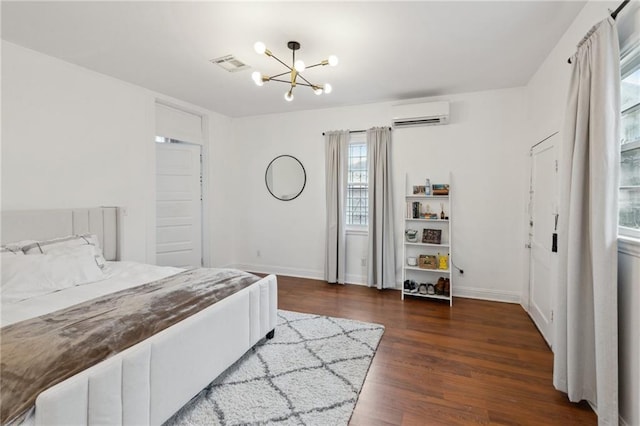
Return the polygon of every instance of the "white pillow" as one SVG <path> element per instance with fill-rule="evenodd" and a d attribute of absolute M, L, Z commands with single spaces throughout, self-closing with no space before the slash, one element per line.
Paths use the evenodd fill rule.
<path fill-rule="evenodd" d="M 11 303 L 65 289 L 70 287 L 100 280 L 106 277 L 95 261 L 97 247 L 90 245 L 84 245 L 73 248 L 67 248 L 66 252 L 61 254 L 38 254 L 26 256 L 2 256 L 2 278 L 0 282 L 2 303 Z"/>
<path fill-rule="evenodd" d="M 69 252 L 69 250 L 73 250 L 77 247 L 90 245 L 96 248 L 95 260 L 99 267 L 102 269 L 106 263 L 106 261 L 103 256 L 97 236 L 92 234 L 86 234 L 82 235 L 73 235 L 49 240 L 39 241 L 34 241 L 29 244 L 23 245 L 22 249 L 25 254 L 64 254 Z"/>
<path fill-rule="evenodd" d="M 8 256 L 6 257 L 21 256 L 25 254 L 19 248 L 15 248 L 8 246 L 2 246 L 4 247 L 0 247 L 0 255 L 3 257 Z"/>
<path fill-rule="evenodd" d="M 43 255 L 37 256 L 14 256 L 12 257 L 3 255 L 1 259 L 2 263 L 0 287 L 0 296 L 3 304 L 16 302 L 25 299 L 52 292 L 56 290 L 54 283 L 47 277 Z"/>
<path fill-rule="evenodd" d="M 23 240 L 23 241 L 7 243 L 2 245 L 0 249 L 0 252 L 4 253 L 11 252 L 18 254 L 18 252 L 22 253 L 23 247 L 27 246 L 36 242 L 35 240 Z"/>

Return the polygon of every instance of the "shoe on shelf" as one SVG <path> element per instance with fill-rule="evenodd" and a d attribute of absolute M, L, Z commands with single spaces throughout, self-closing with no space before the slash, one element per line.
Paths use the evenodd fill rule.
<path fill-rule="evenodd" d="M 435 293 L 435 287 L 433 283 L 428 283 L 427 286 L 427 294 L 432 295 L 436 294 Z"/>
<path fill-rule="evenodd" d="M 448 297 L 451 295 L 450 286 L 450 280 L 449 278 L 445 278 L 444 287 L 444 295 Z"/>
<path fill-rule="evenodd" d="M 407 293 L 415 293 L 418 291 L 416 282 L 412 280 L 405 280 L 404 283 L 404 291 Z"/>
<path fill-rule="evenodd" d="M 418 288 L 418 292 L 421 294 L 426 295 L 428 292 L 427 288 L 427 284 L 425 283 L 421 283 Z"/>
<path fill-rule="evenodd" d="M 438 295 L 444 295 L 445 287 L 445 279 L 444 277 L 440 277 L 435 285 L 435 294 Z"/>

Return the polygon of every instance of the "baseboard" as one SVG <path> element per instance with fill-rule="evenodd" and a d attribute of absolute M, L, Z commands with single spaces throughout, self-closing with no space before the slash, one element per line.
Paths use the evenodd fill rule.
<path fill-rule="evenodd" d="M 282 267 L 270 265 L 244 264 L 234 264 L 228 266 L 228 267 L 247 271 L 268 274 L 284 275 L 294 277 L 313 279 L 320 280 L 324 280 L 324 271 L 303 269 L 286 267 Z"/>
<path fill-rule="evenodd" d="M 324 272 L 322 271 L 285 267 L 279 267 L 270 265 L 240 264 L 232 264 L 224 266 L 224 267 L 259 273 L 281 275 L 294 277 L 320 280 L 324 280 Z M 360 275 L 352 274 L 347 274 L 345 283 L 354 285 L 367 286 L 365 278 Z"/>
<path fill-rule="evenodd" d="M 625 421 L 625 420 L 620 413 L 619 416 L 619 421 L 618 426 L 630 426 L 630 424 Z M 598 415 L 597 406 L 594 405 L 591 401 L 587 401 L 589 405 L 596 415 L 597 417 Z"/>
<path fill-rule="evenodd" d="M 520 303 L 521 294 L 517 292 L 502 291 L 496 290 L 477 288 L 454 286 L 453 295 L 456 297 L 476 299 L 510 303 Z"/>
<path fill-rule="evenodd" d="M 640 245 L 637 239 L 625 237 L 618 237 L 618 251 L 637 258 L 640 258 Z"/>
<path fill-rule="evenodd" d="M 225 267 L 258 273 L 282 275 L 294 277 L 320 280 L 324 280 L 324 272 L 322 271 L 268 265 L 248 264 L 232 264 Z M 509 303 L 520 303 L 520 294 L 516 292 L 509 292 L 486 289 L 482 289 L 466 287 L 455 287 L 454 292 L 454 297 L 468 298 Z M 345 277 L 348 284 L 366 286 L 362 276 L 354 274 L 350 274 Z"/>
<path fill-rule="evenodd" d="M 349 284 L 365 286 L 367 286 L 366 281 L 366 277 L 360 276 L 362 275 L 351 274 L 347 274 L 346 277 L 346 282 Z"/>

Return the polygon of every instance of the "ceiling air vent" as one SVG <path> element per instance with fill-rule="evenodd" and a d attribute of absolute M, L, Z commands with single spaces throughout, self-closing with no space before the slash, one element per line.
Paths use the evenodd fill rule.
<path fill-rule="evenodd" d="M 236 72 L 245 69 L 250 68 L 249 66 L 236 58 L 232 55 L 228 55 L 210 60 L 214 64 L 218 65 L 224 69 L 229 72 Z"/>

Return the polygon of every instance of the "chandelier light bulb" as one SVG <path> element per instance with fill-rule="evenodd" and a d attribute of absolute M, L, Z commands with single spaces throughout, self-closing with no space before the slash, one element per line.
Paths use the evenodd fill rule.
<path fill-rule="evenodd" d="M 321 95 L 323 93 L 323 89 L 319 87 L 314 87 L 314 89 L 313 89 L 315 94 L 317 95 Z"/>
<path fill-rule="evenodd" d="M 338 57 L 334 55 L 330 55 L 328 58 L 328 62 L 331 67 L 336 66 L 338 63 Z"/>
<path fill-rule="evenodd" d="M 289 91 L 284 94 L 284 99 L 289 102 L 291 102 L 293 99 L 293 95 L 290 89 Z"/>
<path fill-rule="evenodd" d="M 262 74 L 258 71 L 254 71 L 252 74 L 252 78 L 256 85 L 261 86 L 264 84 L 262 77 Z"/>
<path fill-rule="evenodd" d="M 266 50 L 266 47 L 264 43 L 259 41 L 254 44 L 254 50 L 259 54 L 264 54 Z"/>
<path fill-rule="evenodd" d="M 332 92 L 332 86 L 328 83 L 327 82 L 324 86 L 324 93 L 328 94 Z"/>
<path fill-rule="evenodd" d="M 297 60 L 296 60 L 294 64 L 294 68 L 299 72 L 303 72 L 306 68 L 304 61 L 303 61 L 299 59 Z"/>

